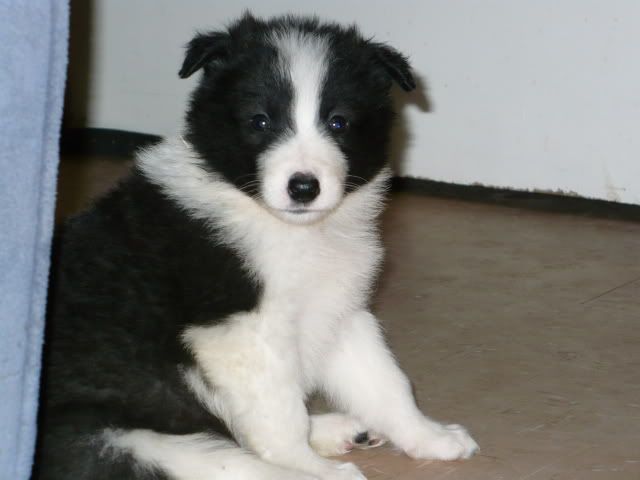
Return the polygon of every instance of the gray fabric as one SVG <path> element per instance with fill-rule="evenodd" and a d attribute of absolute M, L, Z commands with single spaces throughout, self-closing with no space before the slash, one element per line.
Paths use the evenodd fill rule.
<path fill-rule="evenodd" d="M 68 26 L 68 0 L 0 0 L 0 479 L 24 480 L 30 477 L 36 432 L 36 422 L 41 355 L 59 152 L 58 148 L 67 60 Z"/>

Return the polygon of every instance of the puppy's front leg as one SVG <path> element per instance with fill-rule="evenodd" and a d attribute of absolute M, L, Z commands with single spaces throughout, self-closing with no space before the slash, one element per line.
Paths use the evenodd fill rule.
<path fill-rule="evenodd" d="M 241 446 L 273 464 L 301 471 L 323 480 L 366 480 L 354 464 L 330 461 L 317 454 L 309 445 L 310 421 L 306 407 L 298 369 L 297 349 L 288 343 L 287 338 L 266 335 L 250 317 L 235 319 L 233 327 L 223 326 L 206 328 L 198 327 L 189 329 L 184 336 L 195 356 L 201 373 L 206 381 L 199 386 L 192 380 L 190 384 L 202 399 L 204 388 L 208 391 L 209 399 L 203 399 L 212 412 L 224 420 Z"/>
<path fill-rule="evenodd" d="M 470 457 L 479 447 L 464 428 L 458 425 L 442 425 L 424 416 L 416 406 L 408 380 L 396 363 L 382 337 L 378 323 L 373 314 L 362 311 L 346 319 L 338 341 L 333 347 L 330 355 L 325 359 L 323 377 L 324 388 L 328 394 L 342 409 L 359 419 L 368 427 L 387 436 L 389 440 L 414 458 L 424 458 L 450 460 Z"/>

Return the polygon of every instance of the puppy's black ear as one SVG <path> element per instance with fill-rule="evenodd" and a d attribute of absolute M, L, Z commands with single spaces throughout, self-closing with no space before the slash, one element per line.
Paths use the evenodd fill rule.
<path fill-rule="evenodd" d="M 374 44 L 376 51 L 375 55 L 377 60 L 385 69 L 392 79 L 396 81 L 404 91 L 410 91 L 416 88 L 416 84 L 412 74 L 410 65 L 406 57 L 388 45 L 382 44 Z"/>
<path fill-rule="evenodd" d="M 230 38 L 229 33 L 217 32 L 210 32 L 205 34 L 198 34 L 189 42 L 185 59 L 179 72 L 180 78 L 187 78 L 204 66 L 217 60 L 219 61 L 224 59 L 229 56 Z"/>

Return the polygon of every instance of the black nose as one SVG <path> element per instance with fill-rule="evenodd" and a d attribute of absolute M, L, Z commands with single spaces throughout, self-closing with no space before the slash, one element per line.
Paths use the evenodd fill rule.
<path fill-rule="evenodd" d="M 290 177 L 288 184 L 288 193 L 291 199 L 297 202 L 304 203 L 308 203 L 315 199 L 320 192 L 320 186 L 316 177 L 310 174 L 302 173 L 295 173 Z"/>

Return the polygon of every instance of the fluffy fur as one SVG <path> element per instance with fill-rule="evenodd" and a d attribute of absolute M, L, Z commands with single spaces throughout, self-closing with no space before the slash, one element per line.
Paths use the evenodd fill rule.
<path fill-rule="evenodd" d="M 226 31 L 200 34 L 190 42 L 180 76 L 204 71 L 187 113 L 185 133 L 139 154 L 134 174 L 88 211 L 69 221 L 62 245 L 47 339 L 41 433 L 35 479 L 336 479 L 352 480 L 365 478 L 354 465 L 332 461 L 318 455 L 338 455 L 353 448 L 380 445 L 385 438 L 415 458 L 467 459 L 478 447 L 460 425 L 443 426 L 423 416 L 415 405 L 408 380 L 397 366 L 368 307 L 369 292 L 382 256 L 376 225 L 389 173 L 384 165 L 392 113 L 388 91 L 393 79 L 406 91 L 415 87 L 406 59 L 390 47 L 363 39 L 356 29 L 286 16 L 263 22 L 247 14 Z M 304 400 L 313 391 L 322 391 L 342 413 L 309 418 Z"/>

